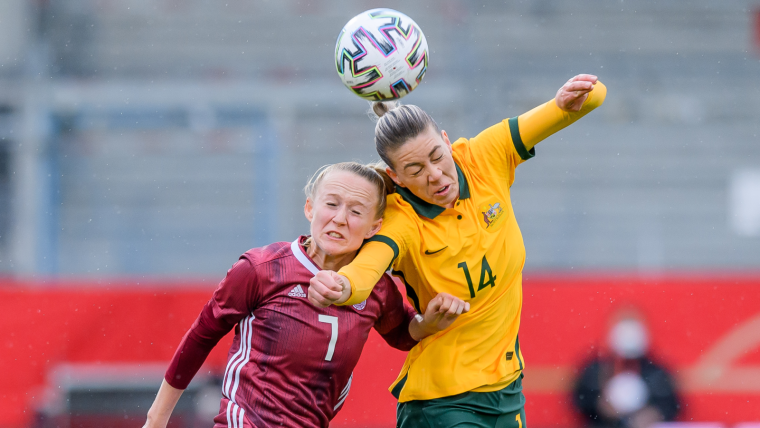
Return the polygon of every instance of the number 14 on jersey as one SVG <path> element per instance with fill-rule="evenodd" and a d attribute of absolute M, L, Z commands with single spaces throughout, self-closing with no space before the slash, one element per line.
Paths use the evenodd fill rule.
<path fill-rule="evenodd" d="M 496 276 L 493 273 L 489 265 L 485 256 L 483 256 L 481 267 L 479 286 L 478 285 L 477 292 L 488 286 L 495 287 Z M 470 273 L 469 269 L 466 262 L 460 262 L 457 266 L 462 269 L 470 292 L 470 297 L 474 298 L 476 293 Z"/>

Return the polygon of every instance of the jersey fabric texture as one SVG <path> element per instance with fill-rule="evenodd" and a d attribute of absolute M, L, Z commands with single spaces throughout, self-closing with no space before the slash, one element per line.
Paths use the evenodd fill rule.
<path fill-rule="evenodd" d="M 401 350 L 410 350 L 417 342 L 408 334 L 408 325 L 416 312 L 405 303 L 391 276 L 384 275 L 366 300 L 349 306 L 320 309 L 312 305 L 306 297 L 309 281 L 319 269 L 307 255 L 301 245 L 307 237 L 303 236 L 293 243 L 282 242 L 248 251 L 232 267 L 181 342 L 165 375 L 166 381 L 175 388 L 185 389 L 217 342 L 234 327 L 235 333 L 223 379 L 223 396 L 219 414 L 214 420 L 216 428 L 229 427 L 235 428 L 280 426 L 289 427 L 327 427 L 348 396 L 352 381 L 352 372 L 358 360 L 371 328 L 375 328 L 390 345 Z"/>
<path fill-rule="evenodd" d="M 404 282 L 408 299 L 419 313 L 423 312 L 431 299 L 442 291 L 469 302 L 472 308 L 456 320 L 450 328 L 424 339 L 410 351 L 399 377 L 390 389 L 400 402 L 435 399 L 469 391 L 486 392 L 500 390 L 518 378 L 525 366 L 518 337 L 522 299 L 522 271 L 525 261 L 524 243 L 511 205 L 510 188 L 514 181 L 516 166 L 535 155 L 535 144 L 583 116 L 603 102 L 606 92 L 605 86 L 598 82 L 579 112 L 570 113 L 560 110 L 552 100 L 520 116 L 506 120 L 487 129 L 474 138 L 458 140 L 451 146 L 459 180 L 459 198 L 452 209 L 428 204 L 401 186 L 389 196 L 382 229 L 362 249 L 353 262 L 339 271 L 351 281 L 352 296 L 345 304 L 350 305 L 366 298 L 374 283 L 388 268 Z"/>

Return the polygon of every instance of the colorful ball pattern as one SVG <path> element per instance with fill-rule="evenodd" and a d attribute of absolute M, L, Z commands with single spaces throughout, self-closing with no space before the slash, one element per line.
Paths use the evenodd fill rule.
<path fill-rule="evenodd" d="M 391 9 L 383 8 L 365 11 L 352 19 L 344 26 L 337 39 L 335 56 L 337 72 L 345 85 L 358 96 L 371 101 L 389 100 L 401 98 L 416 88 L 423 78 L 428 66 L 429 52 L 425 37 L 418 25 L 407 15 Z"/>

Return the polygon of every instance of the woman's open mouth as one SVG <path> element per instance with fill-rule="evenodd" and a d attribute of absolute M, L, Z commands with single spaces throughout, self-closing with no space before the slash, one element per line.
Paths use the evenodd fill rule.
<path fill-rule="evenodd" d="M 441 188 L 433 194 L 436 196 L 445 196 L 448 192 L 450 188 L 450 185 L 448 185 Z"/>
<path fill-rule="evenodd" d="M 332 231 L 325 234 L 328 236 L 335 239 L 344 239 L 343 235 L 337 232 Z"/>

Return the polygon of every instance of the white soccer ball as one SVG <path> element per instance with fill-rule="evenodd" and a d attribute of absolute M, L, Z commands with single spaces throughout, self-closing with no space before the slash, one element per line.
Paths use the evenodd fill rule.
<path fill-rule="evenodd" d="M 337 71 L 343 82 L 352 92 L 365 99 L 372 101 L 399 99 L 416 88 L 424 76 L 428 66 L 429 52 L 425 37 L 418 25 L 410 18 L 404 14 L 391 9 L 381 8 L 366 11 L 353 18 L 344 27 L 337 38 L 335 58 Z"/>

